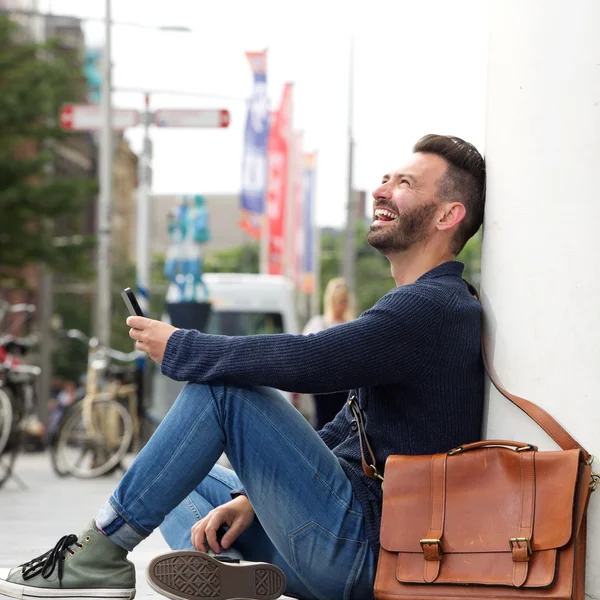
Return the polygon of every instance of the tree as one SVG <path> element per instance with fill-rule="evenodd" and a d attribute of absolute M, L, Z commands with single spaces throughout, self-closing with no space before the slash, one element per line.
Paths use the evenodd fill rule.
<path fill-rule="evenodd" d="M 204 261 L 204 268 L 205 272 L 225 273 L 231 272 L 244 273 L 258 273 L 259 269 L 259 244 L 255 242 L 250 242 L 230 249 L 212 252 L 207 254 Z"/>
<path fill-rule="evenodd" d="M 465 265 L 464 278 L 477 287 L 480 281 L 481 257 L 482 235 L 482 230 L 480 229 L 477 234 L 470 239 L 457 257 L 457 260 L 462 261 Z"/>
<path fill-rule="evenodd" d="M 41 45 L 28 40 L 23 30 L 6 16 L 0 16 L 0 134 L 0 266 L 0 278 L 13 277 L 27 264 L 41 262 L 46 263 L 52 270 L 72 275 L 86 273 L 90 257 L 82 248 L 81 235 L 77 244 L 54 244 L 58 229 L 63 241 L 80 232 L 80 214 L 93 188 L 89 181 L 73 180 L 53 174 L 47 167 L 55 161 L 56 146 L 67 134 L 60 129 L 56 122 L 62 104 L 80 98 L 85 85 L 81 70 L 81 63 L 72 51 L 65 49 L 55 39 Z M 83 240 L 88 246 L 92 240 Z"/>

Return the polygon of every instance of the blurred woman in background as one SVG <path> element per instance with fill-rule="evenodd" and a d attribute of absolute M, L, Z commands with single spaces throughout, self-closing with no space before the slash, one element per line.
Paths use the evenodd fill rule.
<path fill-rule="evenodd" d="M 342 324 L 354 319 L 352 301 L 346 281 L 342 278 L 334 278 L 329 281 L 326 287 L 324 295 L 324 307 L 323 314 L 315 316 L 309 320 L 303 331 L 304 335 L 315 333 L 336 325 Z M 316 421 L 314 425 L 316 430 L 320 430 L 324 425 L 332 420 L 344 405 L 348 395 L 348 390 L 334 393 L 313 396 L 315 407 Z"/>

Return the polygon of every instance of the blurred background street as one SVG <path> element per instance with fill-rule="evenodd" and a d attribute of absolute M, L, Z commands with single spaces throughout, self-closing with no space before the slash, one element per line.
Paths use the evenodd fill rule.
<path fill-rule="evenodd" d="M 389 70 L 388 52 L 399 52 L 397 42 L 375 35 L 379 12 L 354 2 L 342 16 L 328 7 L 325 12 L 336 19 L 335 31 L 310 15 L 317 3 L 305 5 L 292 35 L 286 34 L 280 4 L 259 0 L 254 7 L 232 0 L 228 6 L 238 17 L 227 24 L 228 42 L 207 22 L 227 10 L 175 0 L 166 15 L 162 2 L 93 0 L 0 0 L 0 42 L 2 46 L 0 112 L 4 131 L 0 143 L 0 487 L 21 464 L 18 456 L 32 452 L 49 452 L 55 472 L 86 478 L 112 472 L 126 452 L 138 452 L 173 403 L 182 385 L 162 377 L 159 368 L 134 348 L 124 322 L 129 313 L 120 292 L 131 287 L 145 316 L 215 334 L 311 333 L 356 318 L 394 287 L 387 260 L 365 242 L 373 214 L 369 190 L 428 128 L 444 125 L 477 142 L 482 137 L 485 61 L 465 50 L 486 40 L 480 29 L 488 9 L 475 0 L 463 0 L 451 9 L 439 1 L 435 24 L 416 3 L 384 3 L 390 17 L 406 18 L 405 8 L 413 12 L 411 31 L 400 41 L 406 48 L 432 28 L 454 44 L 441 60 L 433 46 L 420 58 L 434 70 L 421 78 L 419 64 L 402 66 L 433 92 L 433 72 L 461 94 L 437 102 L 435 121 L 430 111 L 418 112 L 421 99 L 404 97 L 404 110 L 415 113 L 401 124 L 389 123 L 395 109 L 394 95 L 370 92 Z M 317 429 L 333 418 L 348 391 L 343 390 L 327 415 L 317 397 L 285 392 L 285 396 Z M 478 234 L 461 254 L 468 280 L 479 282 L 481 239 Z M 310 30 L 311 51 L 296 52 Z M 450 82 L 444 72 L 454 59 L 457 68 Z M 453 31 L 446 30 L 444 13 L 456 23 Z"/>

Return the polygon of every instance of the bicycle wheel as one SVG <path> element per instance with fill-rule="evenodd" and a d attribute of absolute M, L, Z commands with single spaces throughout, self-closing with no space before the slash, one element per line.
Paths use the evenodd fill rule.
<path fill-rule="evenodd" d="M 71 474 L 69 470 L 62 460 L 58 452 L 58 441 L 64 425 L 70 413 L 74 407 L 69 407 L 66 413 L 62 417 L 58 425 L 57 430 L 53 437 L 49 443 L 49 450 L 51 465 L 56 475 L 60 477 L 65 477 Z"/>
<path fill-rule="evenodd" d="M 92 478 L 107 474 L 116 469 L 127 452 L 133 436 L 133 430 L 131 417 L 123 405 L 113 400 L 95 400 L 85 406 L 85 400 L 72 407 L 65 416 L 64 421 L 57 435 L 55 458 L 60 468 L 79 478 Z"/>
<path fill-rule="evenodd" d="M 0 419 L 3 419 L 1 426 L 2 428 L 2 435 L 6 437 L 6 441 L 0 455 L 0 488 L 8 479 L 12 473 L 16 459 L 21 447 L 21 434 L 19 424 L 13 418 L 12 398 L 9 390 L 5 389 L 0 389 L 0 411 L 2 411 L 2 415 Z M 7 434 L 4 433 L 6 427 Z"/>
<path fill-rule="evenodd" d="M 8 441 L 12 426 L 12 404 L 10 398 L 4 390 L 0 388 L 0 453 L 1 455 Z"/>

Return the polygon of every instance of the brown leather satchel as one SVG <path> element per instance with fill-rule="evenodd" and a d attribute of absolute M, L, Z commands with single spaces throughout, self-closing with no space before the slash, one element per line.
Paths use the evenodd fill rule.
<path fill-rule="evenodd" d="M 363 469 L 369 477 L 381 480 L 384 492 L 380 539 L 381 545 L 375 583 L 375 597 L 379 600 L 419 598 L 430 600 L 457 597 L 467 598 L 584 599 L 586 547 L 586 514 L 589 497 L 600 481 L 600 476 L 591 472 L 592 457 L 545 411 L 533 403 L 509 393 L 498 384 L 485 364 L 488 375 L 499 392 L 525 412 L 558 444 L 562 451 L 540 451 L 531 444 L 501 440 L 481 441 L 450 449 L 447 453 L 423 456 L 390 456 L 385 463 L 385 484 L 375 465 L 375 458 L 366 436 L 362 415 L 354 397 L 349 399 L 350 409 L 359 426 Z"/>

